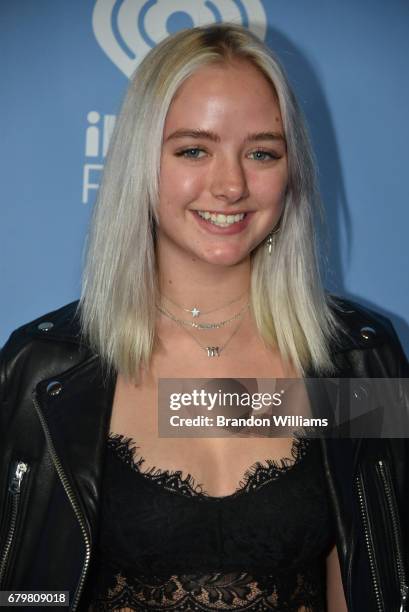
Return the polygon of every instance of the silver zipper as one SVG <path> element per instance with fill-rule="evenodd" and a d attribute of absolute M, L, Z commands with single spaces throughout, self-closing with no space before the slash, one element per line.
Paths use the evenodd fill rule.
<path fill-rule="evenodd" d="M 364 529 L 364 536 L 368 554 L 371 573 L 378 612 L 384 612 L 383 605 L 381 599 L 381 594 L 377 572 L 377 569 L 375 565 L 374 554 L 372 548 L 372 543 L 369 528 L 367 510 L 361 473 L 356 478 L 356 484 L 357 488 L 362 520 Z"/>
<path fill-rule="evenodd" d="M 393 534 L 395 546 L 397 571 L 399 581 L 401 601 L 399 612 L 405 612 L 407 603 L 408 593 L 408 586 L 406 579 L 404 566 L 400 544 L 400 529 L 395 507 L 392 491 L 388 479 L 389 469 L 386 463 L 382 460 L 377 461 L 378 471 L 382 479 L 392 522 L 393 530 Z"/>
<path fill-rule="evenodd" d="M 18 460 L 12 473 L 8 489 L 11 495 L 11 514 L 8 532 L 6 537 L 4 550 L 0 562 L 0 585 L 2 584 L 5 574 L 8 560 L 14 537 L 18 513 L 20 497 L 21 485 L 24 477 L 28 469 L 28 464 L 22 460 Z"/>
<path fill-rule="evenodd" d="M 84 538 L 86 551 L 84 562 L 80 578 L 73 600 L 71 608 L 74 612 L 77 608 L 85 581 L 91 556 L 91 544 L 88 535 L 85 521 L 81 510 L 62 467 L 60 460 L 56 452 L 48 427 L 41 411 L 41 408 L 37 400 L 36 393 L 33 391 L 32 399 L 43 428 L 47 441 L 52 459 L 57 472 L 63 486 L 80 525 L 82 533 Z"/>

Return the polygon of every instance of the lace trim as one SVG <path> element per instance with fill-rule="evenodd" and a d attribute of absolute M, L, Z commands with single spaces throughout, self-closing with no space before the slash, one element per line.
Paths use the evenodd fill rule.
<path fill-rule="evenodd" d="M 170 491 L 177 492 L 188 497 L 194 497 L 211 500 L 220 500 L 235 497 L 242 494 L 257 490 L 272 480 L 276 480 L 297 465 L 306 455 L 310 440 L 304 437 L 294 438 L 291 450 L 291 458 L 286 457 L 278 460 L 266 459 L 267 466 L 258 460 L 246 470 L 235 492 L 226 496 L 210 496 L 203 488 L 202 484 L 196 483 L 194 477 L 189 473 L 184 478 L 181 470 L 163 470 L 154 466 L 144 471 L 141 469 L 146 460 L 142 456 L 135 459 L 135 454 L 138 447 L 132 438 L 111 432 L 108 437 L 107 445 L 118 457 L 122 461 L 140 474 Z"/>
<path fill-rule="evenodd" d="M 267 611 L 284 612 L 324 612 L 324 584 L 314 569 L 308 571 L 295 573 L 282 579 L 270 575 L 256 577 L 247 572 L 214 573 L 201 575 L 173 575 L 168 578 L 136 576 L 126 576 L 119 571 L 113 578 L 115 583 L 104 594 L 94 597 L 91 610 L 133 610 L 154 611 L 171 610 L 179 612 L 199 611 L 210 612 L 217 610 Z"/>

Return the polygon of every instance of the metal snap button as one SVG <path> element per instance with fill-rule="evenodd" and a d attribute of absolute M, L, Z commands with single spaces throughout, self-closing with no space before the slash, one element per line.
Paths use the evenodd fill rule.
<path fill-rule="evenodd" d="M 54 324 L 52 322 L 46 321 L 44 322 L 42 322 L 37 326 L 39 330 L 44 331 L 48 331 L 53 328 Z"/>
<path fill-rule="evenodd" d="M 360 329 L 360 333 L 361 337 L 362 338 L 366 341 L 370 340 L 376 335 L 376 331 L 373 327 L 367 326 L 365 326 Z"/>
<path fill-rule="evenodd" d="M 54 396 L 58 395 L 61 393 L 62 389 L 62 384 L 58 381 L 51 381 L 47 386 L 46 390 L 49 395 Z"/>

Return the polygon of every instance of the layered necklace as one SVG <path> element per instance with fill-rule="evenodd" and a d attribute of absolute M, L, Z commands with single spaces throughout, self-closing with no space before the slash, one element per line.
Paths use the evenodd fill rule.
<path fill-rule="evenodd" d="M 245 314 L 250 305 L 249 301 L 237 312 L 229 318 L 214 322 L 201 322 L 197 320 L 202 315 L 210 314 L 226 308 L 226 307 L 239 301 L 247 292 L 234 299 L 220 307 L 205 311 L 196 306 L 190 308 L 186 308 L 178 304 L 166 296 L 162 295 L 165 300 L 174 306 L 185 312 L 190 313 L 193 320 L 188 320 L 177 317 L 167 308 L 162 304 L 157 304 L 157 308 L 159 312 L 176 323 L 182 329 L 195 341 L 202 350 L 206 352 L 208 357 L 219 357 L 224 350 L 239 330 Z M 187 328 L 191 327 L 200 330 L 210 330 L 219 329 L 236 320 L 238 321 L 231 334 L 225 342 L 221 345 L 203 345 Z"/>

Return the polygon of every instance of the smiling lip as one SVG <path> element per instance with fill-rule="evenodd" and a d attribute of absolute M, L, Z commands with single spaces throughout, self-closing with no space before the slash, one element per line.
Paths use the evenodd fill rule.
<path fill-rule="evenodd" d="M 244 230 L 247 226 L 252 216 L 253 212 L 246 212 L 245 217 L 240 221 L 234 223 L 227 227 L 220 227 L 204 219 L 200 216 L 196 210 L 192 210 L 192 212 L 199 225 L 205 229 L 209 232 L 213 234 L 226 235 L 231 235 L 239 233 Z M 216 211 L 220 214 L 225 214 L 218 211 Z M 242 214 L 237 212 L 236 212 L 233 214 Z M 213 212 L 212 210 L 207 212 Z M 232 214 L 230 211 L 228 214 Z"/>

